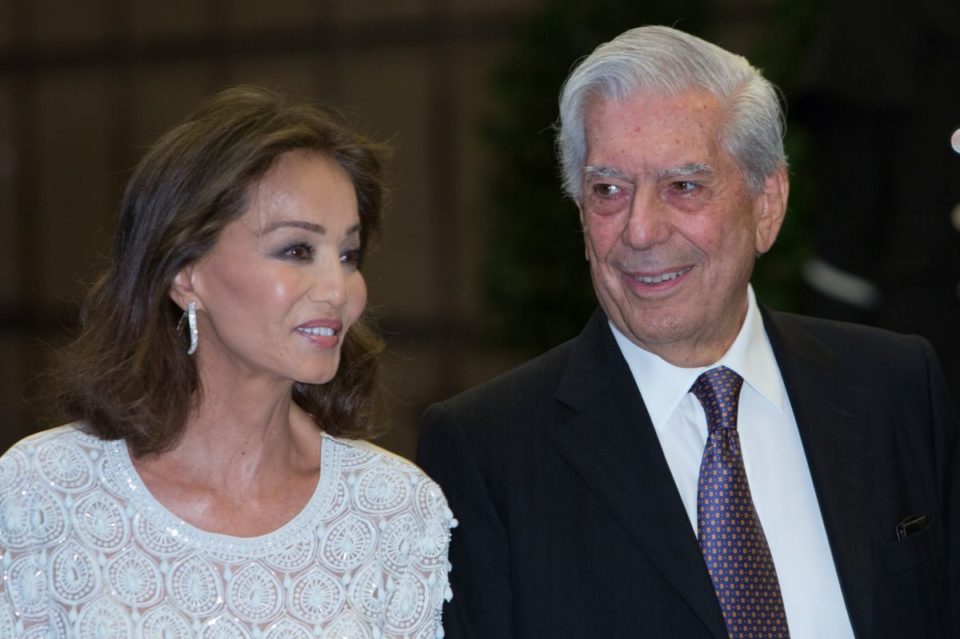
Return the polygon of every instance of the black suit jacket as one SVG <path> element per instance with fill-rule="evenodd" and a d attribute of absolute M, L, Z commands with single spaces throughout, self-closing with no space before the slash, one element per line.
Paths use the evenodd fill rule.
<path fill-rule="evenodd" d="M 696 540 L 640 394 L 602 313 L 597 312 L 580 336 L 501 377 L 429 408 L 423 416 L 418 462 L 441 485 L 458 520 L 451 546 L 453 601 L 444 611 L 448 638 L 519 639 L 614 637 L 726 638 L 722 616 Z M 960 553 L 960 493 L 957 420 L 931 349 L 925 341 L 868 328 L 764 311 L 764 321 L 793 406 L 853 629 L 859 638 L 958 636 Z M 910 515 L 926 515 L 928 526 L 898 541 L 895 526 Z"/>

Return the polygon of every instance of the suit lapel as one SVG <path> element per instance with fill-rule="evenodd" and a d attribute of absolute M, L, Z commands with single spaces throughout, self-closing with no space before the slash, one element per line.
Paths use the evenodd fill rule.
<path fill-rule="evenodd" d="M 691 527 L 648 414 L 632 377 L 611 333 L 605 316 L 598 310 L 579 338 L 557 392 L 557 400 L 574 410 L 577 415 L 553 434 L 554 444 L 611 513 L 643 549 L 650 559 L 715 637 L 727 637 L 722 617 L 694 532 Z"/>
<path fill-rule="evenodd" d="M 868 447 L 865 408 L 870 403 L 866 392 L 836 377 L 835 354 L 811 336 L 794 327 L 780 316 L 763 310 L 764 321 L 794 412 L 848 612 L 856 636 L 873 636 L 871 625 L 873 596 L 868 538 L 870 489 L 867 470 Z"/>

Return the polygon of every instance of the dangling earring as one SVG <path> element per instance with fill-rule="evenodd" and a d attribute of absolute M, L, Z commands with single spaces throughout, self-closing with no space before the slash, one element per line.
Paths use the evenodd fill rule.
<path fill-rule="evenodd" d="M 178 324 L 178 330 L 181 328 L 185 318 L 187 321 L 190 339 L 190 345 L 187 354 L 192 355 L 196 352 L 198 345 L 198 335 L 196 311 L 196 302 L 190 301 Z"/>

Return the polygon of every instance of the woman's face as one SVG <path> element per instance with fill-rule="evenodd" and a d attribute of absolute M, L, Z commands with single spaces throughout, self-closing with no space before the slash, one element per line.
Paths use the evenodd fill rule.
<path fill-rule="evenodd" d="M 282 382 L 327 383 L 337 372 L 342 344 L 350 326 L 360 317 L 366 303 L 366 286 L 358 267 L 361 243 L 357 196 L 348 175 L 336 162 L 324 155 L 306 151 L 294 151 L 281 156 L 268 173 L 250 188 L 248 209 L 242 216 L 226 225 L 209 255 L 178 273 L 171 295 L 184 308 L 189 301 L 197 302 L 199 345 L 196 355 L 203 380 L 222 379 L 232 384 L 248 378 Z"/>

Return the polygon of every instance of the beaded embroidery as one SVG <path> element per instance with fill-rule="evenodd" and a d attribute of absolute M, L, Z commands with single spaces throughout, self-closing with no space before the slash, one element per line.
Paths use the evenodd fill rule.
<path fill-rule="evenodd" d="M 454 520 L 439 487 L 412 464 L 368 444 L 324 436 L 321 477 L 315 492 L 301 513 L 276 531 L 259 537 L 243 538 L 205 532 L 177 518 L 152 497 L 136 473 L 123 441 L 102 441 L 66 425 L 22 440 L 0 459 L 0 637 L 111 637 L 298 638 L 377 639 L 391 637 L 434 639 L 443 635 L 440 618 L 443 601 L 449 597 L 447 549 Z"/>

